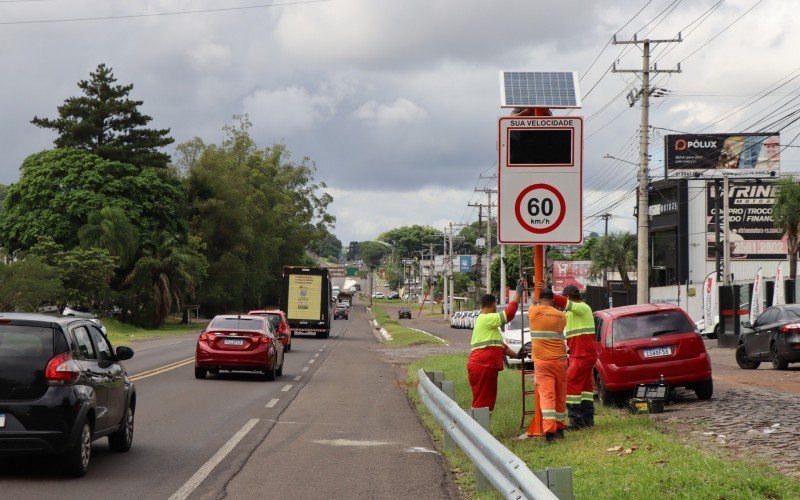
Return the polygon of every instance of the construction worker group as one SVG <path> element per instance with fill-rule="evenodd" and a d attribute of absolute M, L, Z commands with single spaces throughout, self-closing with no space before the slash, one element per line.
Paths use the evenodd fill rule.
<path fill-rule="evenodd" d="M 530 355 L 534 364 L 534 377 L 539 405 L 541 409 L 541 423 L 535 418 L 522 438 L 543 435 L 548 443 L 564 437 L 564 430 L 577 430 L 594 426 L 594 414 L 592 370 L 596 360 L 594 319 L 591 308 L 582 302 L 578 288 L 574 285 L 567 285 L 560 296 L 547 289 L 541 290 L 538 298 L 528 310 L 531 344 Z M 476 320 L 471 342 L 471 351 L 467 366 L 473 397 L 472 408 L 487 407 L 493 411 L 496 402 L 498 372 L 503 369 L 503 355 L 524 360 L 527 355 L 524 347 L 517 352 L 510 349 L 503 341 L 500 328 L 512 319 L 516 313 L 523 287 L 521 282 L 517 288 L 517 295 L 502 312 L 498 313 L 494 296 L 488 294 L 483 297 L 481 313 Z"/>

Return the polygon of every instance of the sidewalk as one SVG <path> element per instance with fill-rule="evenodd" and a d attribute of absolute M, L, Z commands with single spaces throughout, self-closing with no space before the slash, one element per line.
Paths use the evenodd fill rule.
<path fill-rule="evenodd" d="M 248 499 L 256 497 L 296 499 L 307 498 L 418 498 L 427 499 L 458 498 L 459 492 L 452 483 L 446 462 L 438 453 L 407 399 L 401 381 L 396 380 L 393 367 L 380 359 L 379 353 L 371 349 L 377 342 L 372 333 L 363 307 L 357 306 L 340 341 L 332 339 L 336 345 L 311 380 L 280 417 L 274 429 L 254 452 L 242 469 L 226 486 L 225 498 Z"/>

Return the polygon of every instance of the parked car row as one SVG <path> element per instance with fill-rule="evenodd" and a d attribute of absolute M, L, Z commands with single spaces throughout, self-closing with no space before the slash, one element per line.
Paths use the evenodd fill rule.
<path fill-rule="evenodd" d="M 467 329 L 473 329 L 475 320 L 481 311 L 477 310 L 473 311 L 458 311 L 453 314 L 450 319 L 450 328 Z"/>

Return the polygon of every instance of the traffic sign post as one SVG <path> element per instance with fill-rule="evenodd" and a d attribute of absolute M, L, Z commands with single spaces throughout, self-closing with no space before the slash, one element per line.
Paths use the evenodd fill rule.
<path fill-rule="evenodd" d="M 582 242 L 583 230 L 582 166 L 583 152 L 583 118 L 570 116 L 520 116 L 500 118 L 498 145 L 499 192 L 498 239 L 499 243 L 522 244 L 577 244 Z"/>

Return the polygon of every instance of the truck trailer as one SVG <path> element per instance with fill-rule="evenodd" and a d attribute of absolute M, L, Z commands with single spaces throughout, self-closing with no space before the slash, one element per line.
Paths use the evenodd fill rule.
<path fill-rule="evenodd" d="M 327 268 L 315 267 L 285 266 L 283 270 L 283 278 L 280 309 L 286 313 L 287 321 L 293 332 L 304 332 L 313 333 L 319 338 L 326 338 L 330 336 L 331 320 L 331 305 L 330 300 L 332 289 L 330 274 Z"/>

